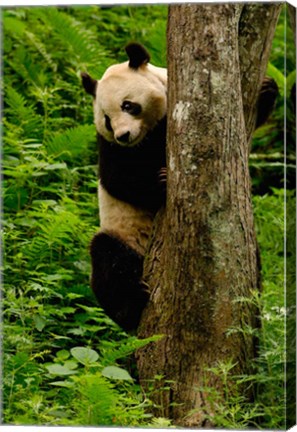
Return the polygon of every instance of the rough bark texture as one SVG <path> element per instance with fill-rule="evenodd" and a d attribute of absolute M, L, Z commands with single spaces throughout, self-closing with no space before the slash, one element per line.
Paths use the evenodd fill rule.
<path fill-rule="evenodd" d="M 248 4 L 244 5 L 240 16 L 238 37 L 240 69 L 241 73 L 242 94 L 247 140 L 249 143 L 254 130 L 255 122 L 256 103 L 259 92 L 265 73 L 270 52 L 275 29 L 282 4 L 268 3 L 256 3 L 254 4 Z"/>
<path fill-rule="evenodd" d="M 257 290 L 259 284 L 256 240 L 254 231 L 248 166 L 250 126 L 246 130 L 244 117 L 252 118 L 255 112 L 256 92 L 248 107 L 249 94 L 241 98 L 241 84 L 244 79 L 249 87 L 248 70 L 258 73 L 256 81 L 258 87 L 264 68 L 262 55 L 257 64 L 246 64 L 240 73 L 240 56 L 238 31 L 246 6 L 238 4 L 185 5 L 170 5 L 168 28 L 168 56 L 169 86 L 167 170 L 168 186 L 166 210 L 160 212 L 157 218 L 150 251 L 145 264 L 145 278 L 151 292 L 151 299 L 143 315 L 139 333 L 140 338 L 163 333 L 161 340 L 138 351 L 138 365 L 141 382 L 145 388 L 157 374 L 161 386 L 169 382 L 166 391 L 156 391 L 155 399 L 158 415 L 172 418 L 175 424 L 186 426 L 206 426 L 205 414 L 211 415 L 214 409 L 207 400 L 207 391 L 201 387 L 206 384 L 213 386 L 223 395 L 225 389 L 222 380 L 206 369 L 230 360 L 235 364 L 231 374 L 248 372 L 248 360 L 254 357 L 254 339 L 235 329 L 256 326 L 256 311 L 250 302 L 235 301 L 241 297 L 250 298 L 252 290 Z M 268 26 L 263 41 L 257 45 L 261 53 L 266 53 Z M 242 36 L 244 42 L 247 50 L 248 38 Z M 249 34 L 251 47 L 254 42 Z"/>
<path fill-rule="evenodd" d="M 292 5 L 288 3 L 288 13 L 290 20 L 290 24 L 293 31 L 295 44 L 296 46 L 296 8 Z"/>

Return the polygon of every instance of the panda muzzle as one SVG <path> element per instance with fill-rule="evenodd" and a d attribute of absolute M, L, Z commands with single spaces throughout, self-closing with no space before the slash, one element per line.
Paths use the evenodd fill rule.
<path fill-rule="evenodd" d="M 129 131 L 119 136 L 116 136 L 115 138 L 117 142 L 122 143 L 129 143 L 130 136 L 130 132 Z"/>

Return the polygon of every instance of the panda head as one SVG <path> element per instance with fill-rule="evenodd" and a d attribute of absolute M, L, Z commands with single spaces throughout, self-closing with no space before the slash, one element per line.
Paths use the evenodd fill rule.
<path fill-rule="evenodd" d="M 125 48 L 129 61 L 109 67 L 99 81 L 95 80 L 85 73 L 81 74 L 83 85 L 87 93 L 93 95 L 95 125 L 98 133 L 104 137 L 108 142 L 112 142 L 122 146 L 132 147 L 139 144 L 166 114 L 167 98 L 166 94 L 167 84 L 167 76 L 166 69 L 153 66 L 149 62 L 150 57 L 145 48 L 138 44 L 132 43 Z"/>

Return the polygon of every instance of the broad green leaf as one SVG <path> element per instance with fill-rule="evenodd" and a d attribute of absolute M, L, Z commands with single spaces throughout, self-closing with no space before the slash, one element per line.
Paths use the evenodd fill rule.
<path fill-rule="evenodd" d="M 131 381 L 133 380 L 129 373 L 125 370 L 116 366 L 107 366 L 109 367 L 105 367 L 102 371 L 102 375 L 106 377 L 107 378 L 117 380 L 127 380 Z"/>
<path fill-rule="evenodd" d="M 91 364 L 96 362 L 98 360 L 99 356 L 97 352 L 89 348 L 81 347 L 76 347 L 71 349 L 71 353 L 75 359 L 84 365 L 87 366 Z"/>
<path fill-rule="evenodd" d="M 78 363 L 76 361 L 72 360 L 67 360 L 66 362 L 65 360 L 64 366 L 71 370 L 73 370 L 77 368 L 78 367 Z"/>
<path fill-rule="evenodd" d="M 267 75 L 274 79 L 278 86 L 280 94 L 283 96 L 284 94 L 284 88 L 286 79 L 280 70 L 279 70 L 271 63 L 269 63 L 266 71 Z"/>
<path fill-rule="evenodd" d="M 69 351 L 62 349 L 64 350 L 61 350 L 56 353 L 56 357 L 60 360 L 64 360 L 68 359 L 70 355 Z"/>
<path fill-rule="evenodd" d="M 50 365 L 46 366 L 47 369 L 50 374 L 55 375 L 61 375 L 61 376 L 74 374 L 77 372 L 65 366 L 57 364 L 52 364 L 54 365 Z"/>
<path fill-rule="evenodd" d="M 46 324 L 46 319 L 43 317 L 39 315 L 35 315 L 33 318 L 34 320 L 36 329 L 40 332 L 42 331 Z"/>

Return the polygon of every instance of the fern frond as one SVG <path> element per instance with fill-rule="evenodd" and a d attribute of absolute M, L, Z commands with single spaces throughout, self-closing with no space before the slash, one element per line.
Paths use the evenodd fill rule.
<path fill-rule="evenodd" d="M 120 414 L 119 395 L 112 384 L 99 373 L 92 375 L 84 375 L 76 379 L 75 379 L 79 394 L 76 406 L 80 424 L 89 425 L 112 425 L 114 421 L 114 417 Z"/>
<path fill-rule="evenodd" d="M 10 122 L 22 127 L 25 133 L 27 138 L 36 138 L 41 136 L 43 128 L 41 115 L 37 115 L 32 105 L 27 104 L 26 99 L 21 95 L 12 87 L 7 86 L 5 90 L 4 101 L 9 107 L 8 111 L 10 119 Z"/>
<path fill-rule="evenodd" d="M 101 47 L 97 39 L 97 35 L 90 30 L 86 28 L 74 18 L 55 8 L 48 8 L 46 9 L 38 9 L 38 12 L 42 20 L 51 27 L 55 35 L 64 46 L 75 63 L 79 66 L 89 68 L 89 66 L 93 66 L 106 56 L 106 51 Z M 71 57 L 67 60 L 71 61 Z"/>
<path fill-rule="evenodd" d="M 30 114 L 35 114 L 32 107 L 30 107 L 26 106 L 26 99 L 11 87 L 6 87 L 4 102 L 8 104 L 12 111 L 17 116 L 21 116 L 21 118 L 25 118 L 26 117 Z"/>
<path fill-rule="evenodd" d="M 103 341 L 100 347 L 102 354 L 102 359 L 101 361 L 103 365 L 111 365 L 115 363 L 118 359 L 127 357 L 133 353 L 137 350 L 145 346 L 150 343 L 155 342 L 159 340 L 164 336 L 161 335 L 156 335 L 151 337 L 143 339 L 138 339 L 135 337 L 131 337 L 127 339 L 125 343 L 120 342 L 117 348 L 114 340 L 111 344 L 109 341 Z"/>
<path fill-rule="evenodd" d="M 36 84 L 40 82 L 39 75 L 43 76 L 43 72 L 38 65 L 30 56 L 29 58 L 27 51 L 25 47 L 21 45 L 14 50 L 13 58 L 8 58 L 5 60 L 8 66 L 9 65 L 11 69 L 14 74 L 14 78 L 19 76 L 23 82 L 28 82 Z"/>
<path fill-rule="evenodd" d="M 73 128 L 71 128 L 62 133 L 55 134 L 51 140 L 45 144 L 46 146 L 48 154 L 56 156 L 59 159 L 64 160 L 71 159 L 71 157 L 81 157 L 87 152 L 89 143 L 95 140 L 95 130 L 94 126 L 90 125 L 83 125 Z"/>
<path fill-rule="evenodd" d="M 60 254 L 63 248 L 64 253 L 73 253 L 74 245 L 78 238 L 82 244 L 87 244 L 89 237 L 89 232 L 85 225 L 76 214 L 67 211 L 57 206 L 54 207 L 54 211 L 50 210 L 48 205 L 44 205 L 41 211 L 31 212 L 32 218 L 36 215 L 39 219 L 39 229 L 34 237 L 30 241 L 27 253 L 31 260 L 38 262 L 51 259 L 54 254 Z"/>
<path fill-rule="evenodd" d="M 40 40 L 37 36 L 37 35 L 32 33 L 28 31 L 25 32 L 25 33 L 27 37 L 32 44 L 36 49 L 42 56 L 46 61 L 53 71 L 56 72 L 57 70 L 57 65 L 54 61 L 52 57 L 47 51 L 45 46 Z"/>

